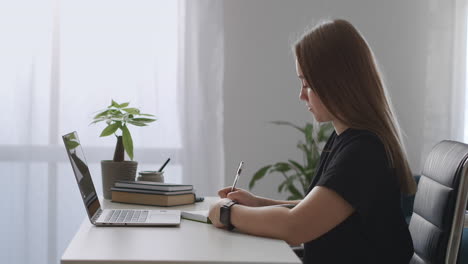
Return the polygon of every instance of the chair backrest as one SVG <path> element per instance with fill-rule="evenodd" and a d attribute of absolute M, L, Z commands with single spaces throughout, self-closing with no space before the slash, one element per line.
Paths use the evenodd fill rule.
<path fill-rule="evenodd" d="M 466 204 L 468 183 L 467 178 L 467 167 L 468 145 L 459 142 L 451 141 L 441 141 L 432 149 L 427 158 L 422 172 L 415 198 L 413 212 L 410 222 L 409 227 L 413 241 L 415 252 L 410 263 L 414 264 L 425 263 L 423 264 L 456 263 L 464 223 L 464 219 Z"/>

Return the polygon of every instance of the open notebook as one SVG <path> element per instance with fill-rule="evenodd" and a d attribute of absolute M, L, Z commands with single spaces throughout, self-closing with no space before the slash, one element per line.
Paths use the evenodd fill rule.
<path fill-rule="evenodd" d="M 209 210 L 200 210 L 196 211 L 182 211 L 180 216 L 184 219 L 200 222 L 204 223 L 211 224 L 211 222 L 209 218 L 208 219 Z M 274 207 L 283 207 L 292 208 L 296 205 L 292 204 L 280 204 L 278 205 L 271 205 Z"/>

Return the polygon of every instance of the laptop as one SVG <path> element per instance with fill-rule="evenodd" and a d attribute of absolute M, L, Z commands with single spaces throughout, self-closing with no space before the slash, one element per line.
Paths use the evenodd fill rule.
<path fill-rule="evenodd" d="M 83 201 L 90 221 L 93 225 L 100 226 L 176 226 L 180 224 L 181 214 L 180 210 L 145 210 L 123 209 L 102 209 L 91 176 L 78 136 L 76 131 L 62 136 L 65 146 Z"/>

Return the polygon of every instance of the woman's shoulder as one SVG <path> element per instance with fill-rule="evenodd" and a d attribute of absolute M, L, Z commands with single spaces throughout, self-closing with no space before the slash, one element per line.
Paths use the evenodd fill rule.
<path fill-rule="evenodd" d="M 376 134 L 371 131 L 351 128 L 349 128 L 337 137 L 338 145 L 341 151 L 353 153 L 360 155 L 376 155 L 381 154 L 385 155 L 385 149 L 384 145 L 381 140 Z"/>
<path fill-rule="evenodd" d="M 347 143 L 359 143 L 378 144 L 382 144 L 382 142 L 378 136 L 374 133 L 368 130 L 356 129 L 352 128 L 348 128 L 343 132 L 339 135 L 336 137 L 338 138 L 340 142 Z"/>

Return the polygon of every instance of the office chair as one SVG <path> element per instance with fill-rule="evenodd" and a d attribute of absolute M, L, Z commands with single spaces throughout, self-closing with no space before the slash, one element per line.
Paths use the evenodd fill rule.
<path fill-rule="evenodd" d="M 463 229 L 468 187 L 467 170 L 468 145 L 458 142 L 444 140 L 435 145 L 429 154 L 427 158 L 419 180 L 418 189 L 415 196 L 413 212 L 409 225 L 409 228 L 413 241 L 415 252 L 409 264 L 436 264 L 443 263 L 452 264 L 456 263 L 459 250 L 461 237 Z"/>

